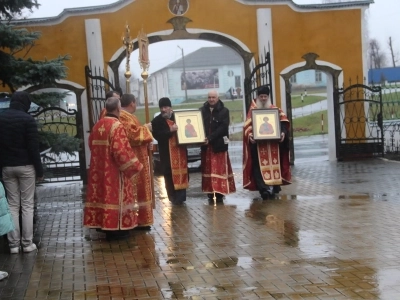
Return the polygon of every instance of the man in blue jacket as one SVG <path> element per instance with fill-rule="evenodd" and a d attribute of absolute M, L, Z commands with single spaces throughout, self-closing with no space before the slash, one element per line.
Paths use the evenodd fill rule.
<path fill-rule="evenodd" d="M 2 169 L 2 175 L 11 213 L 14 220 L 15 230 L 8 233 L 8 239 L 11 253 L 19 253 L 21 245 L 24 252 L 30 252 L 37 249 L 36 245 L 32 242 L 33 234 L 33 222 L 34 196 L 36 179 L 43 180 L 43 170 L 41 162 L 39 147 L 39 136 L 36 122 L 32 116 L 28 114 L 31 103 L 31 96 L 26 92 L 16 92 L 11 96 L 10 109 L 0 113 L 0 166 Z M 20 208 L 22 213 L 22 232 L 20 232 L 19 219 Z"/>

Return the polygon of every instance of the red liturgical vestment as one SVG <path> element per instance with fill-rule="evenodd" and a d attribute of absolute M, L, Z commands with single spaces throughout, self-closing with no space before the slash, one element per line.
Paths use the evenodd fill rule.
<path fill-rule="evenodd" d="M 175 190 L 180 190 L 188 188 L 188 173 L 187 162 L 186 147 L 180 147 L 178 143 L 177 134 L 174 134 L 169 140 L 170 161 L 171 163 L 172 178 Z M 167 119 L 167 123 L 170 128 L 176 123 L 171 120 Z"/>
<path fill-rule="evenodd" d="M 123 124 L 127 134 L 129 142 L 134 152 L 138 159 L 143 165 L 143 169 L 134 180 L 134 188 L 136 188 L 137 200 L 139 207 L 138 226 L 149 226 L 153 224 L 153 214 L 152 191 L 151 183 L 152 177 L 150 173 L 150 166 L 148 149 L 149 145 L 153 140 L 153 136 L 147 127 L 141 125 L 137 117 L 122 109 L 120 116 L 121 123 Z"/>
<path fill-rule="evenodd" d="M 257 146 L 258 160 L 260 163 L 260 168 L 265 184 L 270 186 L 279 185 L 291 184 L 291 173 L 289 159 L 289 149 L 282 150 L 279 146 L 279 141 L 271 140 L 266 140 L 264 141 L 258 141 Z M 257 108 L 255 101 L 252 101 L 250 108 L 248 112 L 243 132 L 243 188 L 253 191 L 257 189 L 252 173 L 254 161 L 251 154 L 249 138 L 249 134 L 253 132 L 252 123 L 252 110 Z M 279 113 L 280 122 L 283 122 L 285 127 L 286 125 L 289 130 L 290 124 L 286 116 L 280 108 Z M 276 108 L 274 105 L 269 108 Z"/>
<path fill-rule="evenodd" d="M 138 222 L 137 218 L 138 206 L 136 202 L 136 195 L 133 195 L 133 178 L 144 168 L 135 155 L 129 143 L 124 127 L 116 117 L 111 115 L 107 115 L 98 121 L 93 128 L 89 138 L 89 145 L 91 152 L 91 156 L 86 200 L 84 212 L 84 226 L 92 228 L 100 228 L 104 230 L 126 230 L 131 229 L 137 226 Z"/>

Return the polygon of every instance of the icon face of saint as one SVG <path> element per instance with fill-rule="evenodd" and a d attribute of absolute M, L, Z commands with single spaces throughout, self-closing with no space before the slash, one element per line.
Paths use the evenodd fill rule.
<path fill-rule="evenodd" d="M 273 126 L 269 123 L 269 119 L 266 115 L 263 119 L 264 123 L 261 124 L 259 128 L 259 134 L 262 135 L 274 134 L 274 130 Z"/>
<path fill-rule="evenodd" d="M 191 119 L 187 119 L 186 122 L 187 124 L 185 126 L 185 135 L 188 139 L 189 138 L 197 137 L 197 133 L 194 127 L 191 123 Z"/>
<path fill-rule="evenodd" d="M 187 0 L 170 0 L 169 3 L 169 7 L 171 12 L 176 15 L 183 15 L 188 9 L 188 5 L 189 5 Z"/>
<path fill-rule="evenodd" d="M 143 42 L 141 49 L 142 49 L 141 54 L 141 58 L 142 62 L 146 62 L 148 61 L 148 57 L 146 49 L 146 46 Z"/>

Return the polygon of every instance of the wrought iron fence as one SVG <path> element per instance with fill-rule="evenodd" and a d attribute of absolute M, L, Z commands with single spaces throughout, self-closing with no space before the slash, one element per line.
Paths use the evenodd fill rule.
<path fill-rule="evenodd" d="M 390 83 L 386 84 L 379 85 L 382 90 L 382 111 L 383 123 L 384 145 L 384 149 L 385 155 L 397 155 L 400 160 L 400 83 Z M 376 110 L 376 106 L 375 108 L 374 105 L 370 105 L 372 110 Z M 376 130 L 380 130 L 375 123 Z"/>
<path fill-rule="evenodd" d="M 271 63 L 270 52 L 266 52 L 258 58 L 256 56 L 255 61 L 256 65 L 253 64 L 249 67 L 251 68 L 251 72 L 250 76 L 245 78 L 244 80 L 246 111 L 247 111 L 252 100 L 256 98 L 256 93 L 258 88 L 262 86 L 268 86 L 270 90 L 270 97 L 271 103 L 274 103 L 274 94 L 272 89 L 273 85 L 272 82 L 271 67 Z"/>
<path fill-rule="evenodd" d="M 100 67 L 94 67 L 90 66 L 85 66 L 85 72 L 87 92 L 88 101 L 89 121 L 90 128 L 92 128 L 99 118 L 102 110 L 105 106 L 106 97 L 106 93 L 111 90 L 116 90 L 122 93 L 120 87 L 115 87 L 113 82 L 108 79 L 102 71 Z"/>
<path fill-rule="evenodd" d="M 42 143 L 41 155 L 45 173 L 45 180 L 48 182 L 54 182 L 77 181 L 81 180 L 81 167 L 79 157 L 79 145 L 81 141 L 79 135 L 77 124 L 77 111 L 73 110 L 67 111 L 58 107 L 50 107 L 30 113 L 38 123 L 38 130 L 42 133 L 41 135 L 44 140 L 48 140 L 54 138 L 53 134 L 57 134 L 57 139 L 62 145 L 48 141 L 52 146 L 48 146 Z M 64 144 L 62 142 L 64 138 Z"/>

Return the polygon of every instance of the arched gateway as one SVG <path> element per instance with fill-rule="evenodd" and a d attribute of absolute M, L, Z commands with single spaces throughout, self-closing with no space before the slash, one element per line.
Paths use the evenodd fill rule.
<path fill-rule="evenodd" d="M 132 33 L 136 33 L 143 28 L 148 35 L 150 43 L 176 39 L 195 39 L 212 41 L 229 46 L 243 58 L 245 77 L 251 73 L 251 67 L 267 50 L 271 61 L 271 76 L 269 80 L 273 93 L 274 102 L 286 110 L 286 94 L 284 85 L 292 66 L 298 64 L 307 53 L 318 53 L 319 59 L 332 66 L 340 66 L 344 78 L 363 78 L 366 74 L 366 61 L 365 50 L 367 42 L 366 37 L 365 11 L 373 1 L 369 0 L 342 3 L 298 5 L 289 0 L 186 0 L 176 7 L 172 0 L 120 0 L 112 4 L 93 7 L 65 9 L 59 16 L 48 18 L 20 20 L 15 22 L 16 25 L 41 32 L 42 36 L 39 42 L 29 53 L 35 60 L 41 60 L 47 57 L 56 57 L 61 54 L 70 54 L 72 59 L 66 62 L 68 69 L 68 80 L 85 87 L 85 65 L 91 65 L 115 72 L 124 56 L 121 38 L 125 25 L 129 24 Z M 327 91 L 337 88 L 342 84 L 335 77 Z M 84 117 L 84 133 L 89 131 L 88 119 Z M 86 96 L 82 96 L 82 107 L 85 107 Z"/>

